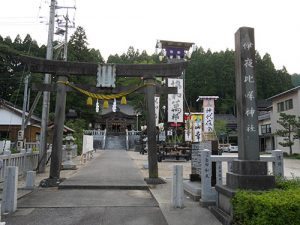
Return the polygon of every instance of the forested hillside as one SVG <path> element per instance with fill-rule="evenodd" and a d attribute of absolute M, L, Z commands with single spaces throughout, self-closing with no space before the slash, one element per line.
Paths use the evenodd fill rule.
<path fill-rule="evenodd" d="M 217 52 L 207 51 L 200 47 L 194 52 L 189 60 L 189 65 L 186 71 L 185 77 L 186 95 L 186 102 L 192 110 L 199 111 L 201 106 L 195 101 L 199 95 L 216 95 L 220 97 L 216 105 L 216 113 L 234 113 L 235 97 L 235 80 L 234 51 L 228 49 L 224 51 Z M 23 80 L 27 71 L 24 71 L 23 67 L 13 56 L 12 50 L 16 50 L 23 53 L 44 58 L 46 55 L 46 45 L 39 46 L 32 38 L 29 34 L 22 41 L 19 35 L 13 39 L 10 37 L 1 37 L 0 33 L 0 98 L 10 101 L 20 106 L 22 105 L 23 91 Z M 295 83 L 299 82 L 299 75 L 291 76 L 284 67 L 280 70 L 276 70 L 269 54 L 262 56 L 257 51 L 256 56 L 256 74 L 258 99 L 264 99 L 293 87 L 292 78 Z M 99 49 L 88 48 L 88 39 L 83 28 L 79 26 L 71 37 L 68 44 L 68 60 L 73 61 L 104 62 Z M 156 54 L 150 55 L 145 51 L 136 50 L 131 45 L 126 53 L 108 56 L 107 63 L 160 63 Z M 94 108 L 87 108 L 85 104 L 86 97 L 79 95 L 77 92 L 68 93 L 67 102 L 67 110 L 71 108 L 76 110 L 81 118 L 92 118 L 95 114 Z M 142 95 L 138 94 L 134 94 L 128 97 L 137 109 L 144 110 L 144 99 Z M 75 83 L 81 83 L 95 85 L 96 77 L 82 78 L 70 77 L 70 80 Z M 141 83 L 141 79 L 132 79 L 122 78 L 118 80 L 118 85 L 129 85 Z M 43 74 L 33 74 L 30 79 L 30 83 L 43 81 Z M 51 105 L 50 112 L 54 112 L 55 92 L 51 96 Z M 60 50 L 54 53 L 55 58 L 62 59 Z M 35 92 L 31 92 L 31 103 L 35 96 Z M 41 107 L 37 107 L 37 113 L 41 113 Z"/>

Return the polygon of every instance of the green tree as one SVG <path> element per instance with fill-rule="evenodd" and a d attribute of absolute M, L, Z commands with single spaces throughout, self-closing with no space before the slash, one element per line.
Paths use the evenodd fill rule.
<path fill-rule="evenodd" d="M 292 149 L 293 144 L 294 146 L 294 135 L 292 134 L 299 133 L 300 124 L 300 120 L 294 115 L 289 115 L 284 113 L 280 113 L 280 117 L 278 121 L 276 122 L 278 123 L 284 128 L 276 131 L 276 135 L 283 137 L 283 142 L 279 142 L 280 145 L 284 147 L 289 147 L 290 153 L 291 156 L 293 152 Z"/>
<path fill-rule="evenodd" d="M 222 139 L 222 143 L 224 143 L 224 140 L 228 133 L 227 124 L 228 123 L 224 120 L 215 120 L 214 125 L 214 129 L 218 138 L 218 139 Z"/>
<path fill-rule="evenodd" d="M 300 86 L 300 74 L 293 74 L 291 77 L 292 83 L 294 87 Z"/>
<path fill-rule="evenodd" d="M 82 148 L 83 134 L 83 130 L 87 128 L 87 124 L 86 120 L 82 119 L 76 119 L 74 120 L 70 120 L 66 122 L 66 125 L 75 131 L 73 135 L 75 139 L 75 144 L 77 144 L 78 150 L 77 148 L 77 153 L 80 155 L 82 152 Z"/>
<path fill-rule="evenodd" d="M 105 61 L 101 55 L 100 51 L 93 48 L 90 49 L 88 46 L 88 39 L 86 34 L 84 28 L 79 26 L 74 33 L 70 38 L 68 45 L 68 61 L 89 62 L 99 63 L 103 63 Z M 77 111 L 80 118 L 87 120 L 91 122 L 95 119 L 96 115 L 94 108 L 90 108 L 86 107 L 86 101 L 87 97 L 77 92 L 69 92 L 67 98 L 67 102 L 66 109 L 73 109 Z M 76 84 L 83 84 L 91 86 L 96 86 L 96 77 L 91 77 L 73 76 L 70 77 L 70 81 Z"/>

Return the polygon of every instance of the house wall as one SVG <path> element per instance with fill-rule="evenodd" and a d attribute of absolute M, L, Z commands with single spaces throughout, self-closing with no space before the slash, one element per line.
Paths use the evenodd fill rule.
<path fill-rule="evenodd" d="M 12 125 L 0 125 L 0 132 L 8 132 L 9 136 L 6 138 L 12 142 L 16 142 L 17 140 L 18 131 L 20 130 L 20 126 Z M 4 138 L 3 136 L 2 139 Z"/>
<path fill-rule="evenodd" d="M 21 126 L 17 125 L 0 125 L 0 132 L 2 131 L 7 132 L 7 131 L 9 132 L 9 136 L 8 139 L 12 142 L 16 142 L 17 140 L 18 135 L 18 131 L 21 130 Z M 27 142 L 35 142 L 37 141 L 36 137 L 40 132 L 40 127 L 32 126 L 27 126 L 26 130 L 25 128 L 25 132 L 24 136 Z"/>
<path fill-rule="evenodd" d="M 5 108 L 4 106 L 0 105 L 0 132 L 5 135 L 8 131 L 8 137 L 4 135 L 1 135 L 1 139 L 7 138 L 12 142 L 16 142 L 17 140 L 18 135 L 18 131 L 21 130 L 22 118 L 20 109 L 18 112 Z M 40 126 L 35 124 L 31 123 L 33 121 L 29 121 L 27 126 L 25 130 L 24 137 L 25 138 L 27 142 L 36 142 L 37 140 L 37 135 L 39 135 L 40 131 Z"/>
<path fill-rule="evenodd" d="M 282 126 L 276 122 L 279 120 L 280 114 L 281 113 L 283 113 L 293 115 L 300 116 L 300 92 L 298 89 L 297 91 L 289 93 L 286 94 L 282 96 L 278 96 L 278 97 L 272 100 L 272 103 L 273 109 L 271 113 L 271 119 L 272 133 L 275 133 L 277 130 L 282 129 Z M 277 103 L 285 101 L 291 99 L 293 99 L 293 109 L 286 110 L 281 112 L 278 112 L 277 105 Z M 279 149 L 289 153 L 289 148 L 287 147 L 283 147 L 278 143 L 283 141 L 283 138 L 276 135 L 275 135 L 274 139 L 275 143 L 275 149 Z M 295 143 L 292 147 L 293 149 L 293 153 L 300 153 L 300 143 L 299 139 L 295 139 Z"/>
<path fill-rule="evenodd" d="M 22 118 L 19 116 L 5 109 L 1 108 L 0 109 L 0 125 L 18 125 L 22 124 Z"/>
<path fill-rule="evenodd" d="M 41 129 L 40 127 L 32 126 L 28 126 L 25 131 L 25 137 L 27 142 L 34 142 L 39 141 L 39 137 Z"/>

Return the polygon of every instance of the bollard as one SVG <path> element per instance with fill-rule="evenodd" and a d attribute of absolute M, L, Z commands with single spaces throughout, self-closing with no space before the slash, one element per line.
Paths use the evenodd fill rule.
<path fill-rule="evenodd" d="M 183 188 L 183 166 L 181 165 L 174 165 L 173 170 L 172 190 L 172 196 L 171 203 L 174 208 L 183 208 L 183 195 L 184 197 Z"/>
<path fill-rule="evenodd" d="M 284 172 L 283 155 L 283 151 L 279 150 L 273 150 L 272 152 L 272 156 L 275 157 L 275 161 L 272 163 L 273 169 L 273 173 L 275 176 L 279 176 L 283 177 L 284 176 Z"/>
<path fill-rule="evenodd" d="M 17 210 L 17 196 L 18 176 L 18 167 L 12 166 L 8 166 L 7 168 L 6 166 L 6 171 L 5 175 L 3 192 L 2 201 L 2 213 L 11 213 Z"/>
<path fill-rule="evenodd" d="M 26 178 L 25 189 L 29 189 L 30 190 L 34 189 L 35 185 L 35 181 L 36 173 L 35 171 L 27 171 L 26 174 Z"/>
<path fill-rule="evenodd" d="M 201 163 L 202 167 L 201 172 L 201 195 L 200 204 L 205 207 L 215 204 L 216 200 L 216 194 L 215 190 L 212 189 L 211 182 L 212 173 L 211 156 L 211 151 L 206 149 L 201 151 Z"/>

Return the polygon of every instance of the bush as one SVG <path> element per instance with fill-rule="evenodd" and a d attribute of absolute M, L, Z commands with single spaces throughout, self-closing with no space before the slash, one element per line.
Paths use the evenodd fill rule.
<path fill-rule="evenodd" d="M 260 192 L 242 191 L 238 191 L 232 201 L 234 214 L 233 223 L 235 225 L 300 225 L 300 179 L 288 180 L 283 179 L 278 181 L 277 186 L 278 188 L 270 191 Z"/>
<path fill-rule="evenodd" d="M 297 177 L 293 179 L 288 179 L 280 177 L 276 177 L 276 188 L 284 190 L 299 188 L 300 188 L 300 178 Z"/>

